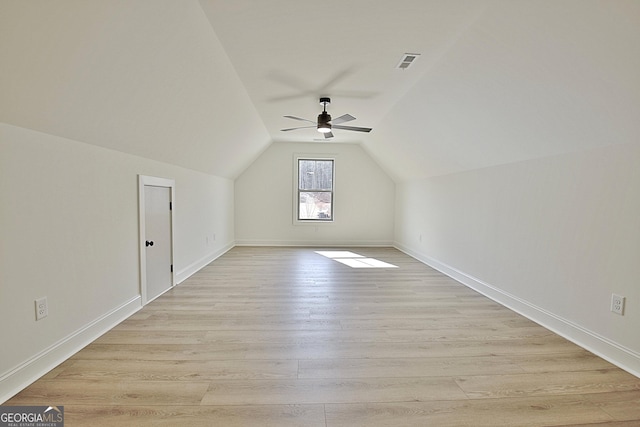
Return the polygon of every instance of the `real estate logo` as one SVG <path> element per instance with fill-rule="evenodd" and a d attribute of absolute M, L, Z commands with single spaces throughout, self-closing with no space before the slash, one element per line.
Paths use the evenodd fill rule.
<path fill-rule="evenodd" d="M 0 427 L 64 427 L 64 406 L 0 406 Z"/>

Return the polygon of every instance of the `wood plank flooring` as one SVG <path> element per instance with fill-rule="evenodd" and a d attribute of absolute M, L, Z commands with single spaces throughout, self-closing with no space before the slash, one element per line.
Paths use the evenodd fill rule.
<path fill-rule="evenodd" d="M 640 426 L 640 380 L 392 248 L 352 248 L 354 252 L 398 266 L 390 269 L 355 269 L 317 254 L 313 248 L 269 248 L 237 247 L 150 304 L 11 399 L 6 405 L 65 405 L 66 426 L 300 426 L 309 427 L 368 426 Z"/>

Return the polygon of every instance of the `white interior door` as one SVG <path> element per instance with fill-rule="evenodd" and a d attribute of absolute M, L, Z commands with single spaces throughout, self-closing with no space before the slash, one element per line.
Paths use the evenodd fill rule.
<path fill-rule="evenodd" d="M 146 303 L 154 299 L 169 289 L 173 286 L 172 247 L 171 188 L 162 186 L 144 185 L 144 237 L 145 279 L 146 290 L 143 294 Z"/>

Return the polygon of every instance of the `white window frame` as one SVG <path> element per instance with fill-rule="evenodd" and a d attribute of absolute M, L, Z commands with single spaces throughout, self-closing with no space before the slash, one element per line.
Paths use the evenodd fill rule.
<path fill-rule="evenodd" d="M 310 225 L 327 224 L 331 224 L 335 221 L 335 217 L 336 175 L 337 163 L 336 156 L 324 154 L 320 155 L 316 154 L 294 154 L 293 169 L 293 188 L 292 209 L 293 223 L 296 225 L 312 224 Z M 310 160 L 333 161 L 331 199 L 331 219 L 299 219 L 299 207 L 300 203 L 299 196 L 300 191 L 299 186 L 299 160 Z"/>

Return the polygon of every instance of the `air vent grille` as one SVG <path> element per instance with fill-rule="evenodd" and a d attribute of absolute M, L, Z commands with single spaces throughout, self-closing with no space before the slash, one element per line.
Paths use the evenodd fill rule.
<path fill-rule="evenodd" d="M 420 55 L 421 54 L 409 53 L 405 53 L 402 58 L 400 62 L 398 63 L 397 68 L 400 69 L 404 70 L 408 68 L 417 60 Z"/>

